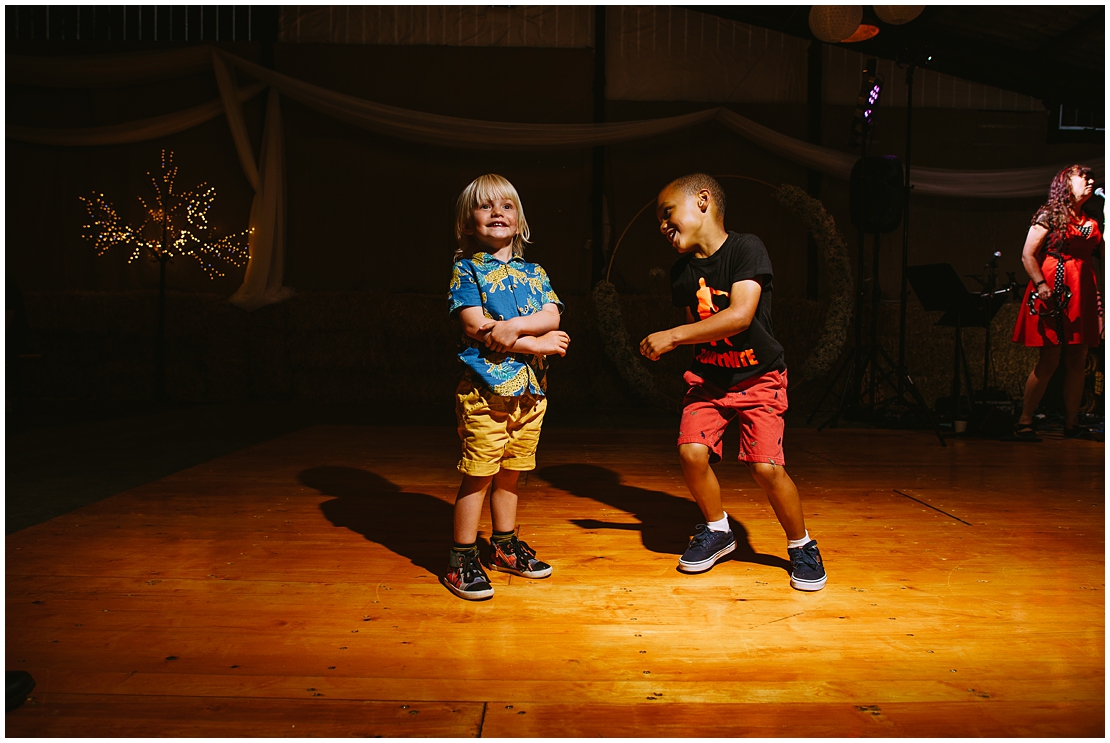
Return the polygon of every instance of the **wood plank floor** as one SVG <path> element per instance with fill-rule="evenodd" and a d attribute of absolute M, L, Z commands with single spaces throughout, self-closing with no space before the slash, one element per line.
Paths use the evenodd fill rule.
<path fill-rule="evenodd" d="M 6 537 L 6 667 L 29 670 L 38 684 L 29 701 L 5 717 L 10 736 L 790 736 L 1104 736 L 1105 522 L 1103 444 L 1047 436 L 1041 445 L 955 438 L 943 449 L 930 431 L 788 429 L 787 466 L 801 490 L 810 533 L 819 541 L 830 576 L 826 589 L 809 595 L 789 588 L 784 536 L 764 496 L 741 466 L 730 460 L 717 468 L 741 546 L 731 559 L 696 577 L 676 572 L 676 561 L 700 516 L 683 483 L 671 431 L 549 428 L 541 443 L 540 466 L 524 483 L 519 514 L 522 536 L 556 567 L 552 578 L 537 582 L 492 573 L 496 596 L 489 602 L 458 601 L 438 583 L 450 536 L 457 444 L 452 429 L 320 425 L 188 469 Z"/>

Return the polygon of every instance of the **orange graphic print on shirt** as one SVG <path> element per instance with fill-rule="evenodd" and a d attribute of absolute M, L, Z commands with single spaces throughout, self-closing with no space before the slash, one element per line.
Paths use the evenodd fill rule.
<path fill-rule="evenodd" d="M 698 301 L 697 310 L 699 318 L 703 320 L 708 318 L 720 311 L 713 301 L 713 295 L 729 297 L 728 292 L 714 289 L 706 285 L 705 278 L 698 278 L 699 288 L 696 293 L 696 295 Z M 730 346 L 732 345 L 728 338 L 724 338 L 724 343 Z M 715 346 L 717 342 L 713 340 L 710 345 Z"/>
<path fill-rule="evenodd" d="M 754 353 L 754 349 L 750 348 L 742 351 L 727 351 L 722 353 L 705 348 L 699 351 L 695 357 L 696 361 L 704 364 L 721 367 L 738 369 L 753 366 L 758 366 L 759 362 Z"/>

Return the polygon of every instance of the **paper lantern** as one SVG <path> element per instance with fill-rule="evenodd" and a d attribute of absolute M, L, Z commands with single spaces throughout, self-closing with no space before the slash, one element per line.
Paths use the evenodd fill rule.
<path fill-rule="evenodd" d="M 873 10 L 880 20 L 888 24 L 895 25 L 900 25 L 913 20 L 919 16 L 923 11 L 926 6 L 912 6 L 908 5 L 902 6 L 897 5 L 893 6 L 872 6 Z"/>
<path fill-rule="evenodd" d="M 862 6 L 815 6 L 811 8 L 808 19 L 810 28 L 814 35 L 820 40 L 827 43 L 837 43 L 852 36 L 861 24 L 863 16 Z"/>
<path fill-rule="evenodd" d="M 873 25 L 862 23 L 857 29 L 853 35 L 847 38 L 843 39 L 841 43 L 853 43 L 866 40 L 874 37 L 880 32 L 879 28 Z"/>

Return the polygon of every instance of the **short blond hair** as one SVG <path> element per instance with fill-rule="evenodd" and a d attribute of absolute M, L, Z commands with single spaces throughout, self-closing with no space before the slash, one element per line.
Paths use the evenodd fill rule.
<path fill-rule="evenodd" d="M 473 243 L 470 236 L 464 232 L 471 219 L 473 210 L 484 203 L 489 203 L 497 199 L 506 198 L 513 202 L 517 212 L 517 232 L 512 241 L 512 254 L 517 257 L 523 256 L 525 244 L 530 243 L 530 232 L 518 192 L 510 181 L 497 174 L 487 174 L 474 179 L 462 192 L 457 200 L 456 209 L 455 235 L 459 245 L 452 260 L 456 261 L 473 251 Z"/>

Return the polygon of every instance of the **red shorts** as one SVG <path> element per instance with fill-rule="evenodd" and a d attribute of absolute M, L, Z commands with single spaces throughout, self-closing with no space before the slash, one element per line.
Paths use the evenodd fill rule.
<path fill-rule="evenodd" d="M 726 392 L 708 382 L 695 373 L 687 371 L 683 377 L 689 385 L 683 403 L 678 444 L 699 443 L 709 447 L 711 464 L 722 459 L 722 437 L 729 423 L 735 418 L 740 419 L 740 451 L 738 459 L 745 462 L 764 462 L 780 466 L 785 464 L 782 445 L 784 426 L 783 414 L 787 409 L 787 376 L 785 370 L 769 372 L 746 380 Z"/>

